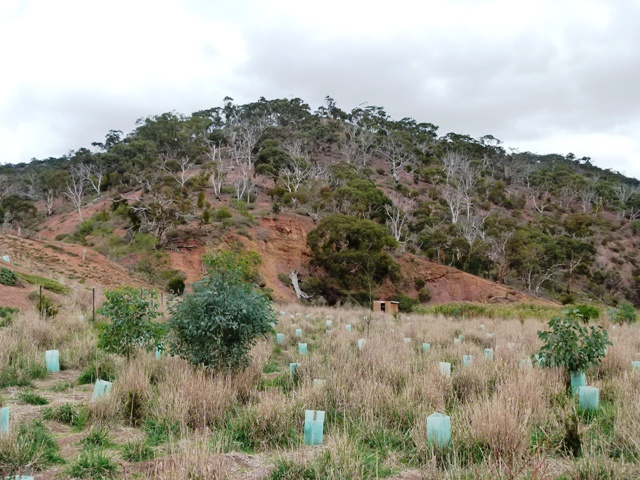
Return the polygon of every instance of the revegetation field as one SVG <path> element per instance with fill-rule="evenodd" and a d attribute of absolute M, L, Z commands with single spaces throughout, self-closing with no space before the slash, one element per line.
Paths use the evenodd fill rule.
<path fill-rule="evenodd" d="M 109 292 L 95 322 L 72 293 L 56 316 L 27 311 L 3 315 L 0 330 L 0 403 L 3 408 L 0 447 L 0 476 L 24 475 L 28 465 L 33 478 L 220 479 L 495 479 L 616 479 L 640 477 L 640 376 L 632 363 L 640 359 L 640 334 L 633 320 L 636 311 L 621 308 L 596 315 L 594 308 L 565 309 L 524 304 L 507 306 L 462 304 L 425 307 L 422 313 L 387 315 L 362 309 L 273 306 L 267 301 L 253 309 L 260 298 L 236 303 L 223 285 L 210 281 L 206 288 L 216 288 L 225 303 L 212 305 L 197 287 L 166 309 L 151 292 L 123 288 Z M 200 323 L 204 311 L 222 307 L 216 320 Z M 583 379 L 585 387 L 572 394 L 571 377 L 576 388 Z M 233 324 L 239 318 L 253 318 L 253 323 Z M 570 369 L 582 370 L 585 376 L 569 375 Z M 263 306 L 269 313 L 256 319 Z"/>

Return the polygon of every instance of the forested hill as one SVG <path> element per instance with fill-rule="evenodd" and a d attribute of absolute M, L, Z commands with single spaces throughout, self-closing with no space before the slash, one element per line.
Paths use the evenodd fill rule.
<path fill-rule="evenodd" d="M 309 256 L 301 271 L 301 289 L 331 302 L 346 298 L 367 298 L 382 284 L 402 285 L 404 257 L 420 256 L 540 296 L 564 302 L 595 300 L 613 304 L 624 299 L 640 304 L 640 181 L 593 165 L 589 158 L 555 154 L 541 155 L 506 150 L 493 135 L 477 138 L 455 133 L 440 134 L 436 125 L 407 118 L 393 119 L 380 107 L 369 106 L 345 112 L 330 98 L 314 112 L 301 99 L 263 99 L 240 106 L 227 97 L 222 106 L 185 115 L 172 112 L 141 119 L 130 134 L 112 130 L 102 140 L 59 157 L 0 167 L 0 219 L 8 229 L 36 232 L 50 227 L 49 218 L 63 213 L 78 219 L 72 231 L 58 236 L 65 241 L 88 244 L 166 287 L 182 275 L 165 254 L 190 242 L 192 246 L 213 245 L 231 231 L 242 244 L 242 238 L 262 240 L 259 220 L 286 215 L 311 226 L 305 233 Z M 430 296 L 428 284 L 416 277 L 414 295 L 426 303 Z M 85 207 L 108 198 L 107 207 L 95 212 Z"/>

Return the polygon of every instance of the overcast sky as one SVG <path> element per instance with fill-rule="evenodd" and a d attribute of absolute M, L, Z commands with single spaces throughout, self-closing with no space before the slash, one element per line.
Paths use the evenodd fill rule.
<path fill-rule="evenodd" d="M 440 135 L 453 131 L 478 137 L 489 134 L 522 151 L 590 156 L 593 163 L 640 179 L 640 1 L 538 0 L 528 2 L 509 0 L 376 1 L 326 0 L 315 2 L 296 0 L 0 0 L 0 163 L 13 163 L 60 155 L 103 139 L 108 129 L 132 130 L 137 118 L 173 110 L 186 114 L 220 105 L 227 94 L 240 103 L 266 98 L 300 97 L 316 109 L 328 94 L 346 111 L 362 103 L 381 106 L 394 118 L 410 117 L 438 125 Z"/>

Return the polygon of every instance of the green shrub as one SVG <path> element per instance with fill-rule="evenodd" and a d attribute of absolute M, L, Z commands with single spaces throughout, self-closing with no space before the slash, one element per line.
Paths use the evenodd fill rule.
<path fill-rule="evenodd" d="M 613 345 L 608 339 L 607 331 L 601 326 L 581 326 L 579 322 L 580 318 L 576 310 L 565 310 L 562 317 L 554 317 L 548 324 L 549 330 L 542 332 L 538 332 L 538 337 L 542 340 L 543 344 L 538 354 L 542 359 L 541 364 L 546 367 L 561 367 L 570 372 L 583 372 L 591 367 L 599 365 L 605 354 L 607 345 Z"/>
<path fill-rule="evenodd" d="M 431 290 L 425 287 L 424 287 L 419 290 L 418 295 L 418 299 L 420 303 L 428 303 L 432 298 L 432 294 Z"/>
<path fill-rule="evenodd" d="M 398 294 L 391 298 L 392 301 L 397 301 L 398 303 L 399 311 L 403 313 L 410 313 L 413 309 L 413 308 L 419 304 L 419 301 L 406 295 L 402 294 Z"/>
<path fill-rule="evenodd" d="M 272 330 L 269 323 L 278 321 L 271 302 L 265 294 L 242 281 L 240 272 L 231 270 L 225 274 L 210 274 L 201 281 L 192 285 L 192 292 L 184 295 L 182 301 L 171 306 L 170 311 L 169 327 L 172 334 L 170 338 L 171 351 L 193 364 L 225 370 L 233 370 L 245 367 L 250 361 L 249 352 L 258 337 L 264 336 Z"/>
<path fill-rule="evenodd" d="M 97 312 L 109 318 L 111 322 L 101 326 L 98 336 L 98 346 L 106 352 L 129 356 L 139 349 L 152 350 L 157 343 L 161 341 L 163 334 L 163 326 L 153 320 L 159 316 L 157 297 L 155 292 L 140 290 L 130 287 L 121 287 L 116 289 L 105 291 L 106 300 Z"/>
<path fill-rule="evenodd" d="M 28 298 L 35 303 L 35 307 L 40 314 L 45 317 L 54 317 L 58 314 L 60 306 L 53 300 L 49 297 L 43 294 L 41 295 L 39 291 L 33 291 L 28 294 Z"/>
<path fill-rule="evenodd" d="M 67 473 L 71 478 L 86 479 L 96 479 L 100 480 L 107 479 L 114 479 L 117 471 L 117 465 L 114 460 L 101 451 L 91 449 L 81 452 L 77 458 L 70 466 Z"/>
<path fill-rule="evenodd" d="M 0 328 L 10 325 L 13 319 L 19 313 L 18 309 L 9 307 L 0 307 Z"/>
<path fill-rule="evenodd" d="M 175 295 L 182 295 L 186 287 L 184 279 L 179 277 L 174 277 L 167 282 L 167 288 L 169 292 Z"/>
<path fill-rule="evenodd" d="M 634 307 L 629 303 L 625 302 L 621 302 L 617 309 L 612 309 L 609 313 L 611 320 L 616 323 L 635 323 L 637 320 L 637 313 Z"/>
<path fill-rule="evenodd" d="M 630 222 L 630 227 L 634 235 L 640 235 L 640 220 L 635 220 Z"/>
<path fill-rule="evenodd" d="M 222 221 L 226 219 L 232 218 L 232 214 L 228 208 L 223 206 L 216 210 L 214 214 L 214 219 L 218 221 Z"/>
<path fill-rule="evenodd" d="M 15 274 L 10 270 L 4 267 L 0 267 L 0 284 L 8 286 L 13 286 L 17 283 L 17 278 Z"/>
<path fill-rule="evenodd" d="M 209 251 L 202 256 L 202 261 L 208 272 L 226 275 L 235 275 L 239 276 L 240 280 L 247 283 L 261 284 L 262 280 L 258 268 L 261 263 L 261 259 L 258 253 L 254 251 L 247 252 L 237 249 L 235 250 L 225 250 Z"/>
<path fill-rule="evenodd" d="M 592 305 L 584 304 L 580 304 L 572 307 L 572 308 L 576 313 L 577 315 L 581 316 L 584 321 L 587 322 L 598 319 L 600 316 L 600 310 L 596 307 Z"/>

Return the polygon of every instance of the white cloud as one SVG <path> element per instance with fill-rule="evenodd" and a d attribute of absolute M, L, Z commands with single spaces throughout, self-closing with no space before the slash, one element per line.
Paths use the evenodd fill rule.
<path fill-rule="evenodd" d="M 520 149 L 592 156 L 594 163 L 640 177 L 640 128 L 636 121 L 640 100 L 635 91 L 640 81 L 640 31 L 636 27 L 640 9 L 637 3 L 593 0 L 514 2 L 509 0 L 353 1 L 301 2 L 297 0 L 245 1 L 151 0 L 92 2 L 84 0 L 5 0 L 0 3 L 0 41 L 5 46 L 0 53 L 0 161 L 16 162 L 35 157 L 56 156 L 99 139 L 111 128 L 130 130 L 138 117 L 174 110 L 186 113 L 220 104 L 226 94 L 241 102 L 295 95 L 316 106 L 329 94 L 345 109 L 366 102 L 382 106 L 395 117 L 409 116 L 439 125 L 441 134 L 453 131 L 479 136 L 489 133 Z"/>

